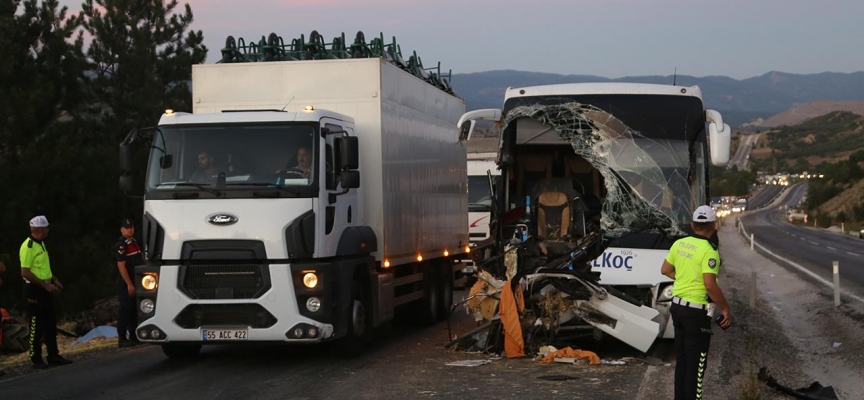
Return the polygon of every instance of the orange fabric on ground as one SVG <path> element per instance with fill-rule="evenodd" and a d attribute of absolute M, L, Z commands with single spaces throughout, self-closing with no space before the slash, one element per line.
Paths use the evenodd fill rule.
<path fill-rule="evenodd" d="M 522 293 L 521 286 L 517 286 L 518 290 L 515 294 L 511 288 L 511 283 L 509 280 L 502 290 L 499 306 L 499 315 L 503 326 L 504 334 L 504 348 L 508 358 L 524 357 L 524 340 L 522 334 L 522 330 L 519 313 L 524 310 L 524 298 Z"/>
<path fill-rule="evenodd" d="M 538 362 L 541 364 L 546 364 L 553 363 L 556 358 L 565 358 L 565 357 L 588 360 L 590 365 L 596 365 L 601 363 L 599 357 L 593 352 L 584 350 L 574 349 L 568 347 L 548 354 Z"/>

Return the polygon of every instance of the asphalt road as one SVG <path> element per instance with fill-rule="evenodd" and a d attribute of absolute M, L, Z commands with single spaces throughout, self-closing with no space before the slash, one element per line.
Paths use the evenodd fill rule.
<path fill-rule="evenodd" d="M 200 356 L 193 360 L 172 360 L 165 357 L 158 346 L 144 346 L 132 349 L 112 350 L 110 354 L 74 358 L 73 365 L 9 375 L 0 380 L 0 398 L 5 399 L 262 399 L 308 399 L 331 398 L 370 399 L 460 398 L 521 398 L 532 399 L 564 398 L 619 399 L 626 393 L 637 393 L 647 366 L 636 362 L 621 366 L 577 366 L 565 364 L 541 365 L 530 359 L 499 359 L 478 367 L 462 367 L 446 366 L 447 361 L 488 359 L 487 355 L 467 353 L 443 348 L 448 336 L 446 323 L 440 322 L 431 328 L 389 327 L 381 330 L 371 348 L 358 358 L 347 359 L 329 354 L 326 346 L 295 347 L 280 345 L 205 346 Z M 604 359 L 628 356 L 641 357 L 640 353 L 616 342 L 608 342 L 593 350 Z M 466 333 L 477 325 L 459 309 L 453 333 Z M 571 377 L 567 380 L 546 380 L 550 377 Z"/>
<path fill-rule="evenodd" d="M 777 196 L 781 194 L 783 186 L 773 185 L 765 185 L 748 200 L 747 208 L 752 211 L 768 206 Z"/>
<path fill-rule="evenodd" d="M 864 286 L 864 240 L 851 236 L 823 229 L 791 224 L 786 218 L 784 205 L 792 209 L 806 192 L 806 183 L 790 187 L 789 192 L 780 203 L 739 217 L 748 234 L 752 233 L 756 242 L 776 253 L 804 267 L 831 282 L 833 274 L 833 261 L 839 261 L 840 269 L 841 287 L 849 288 L 858 293 Z"/>
<path fill-rule="evenodd" d="M 749 155 L 752 149 L 755 145 L 760 134 L 747 134 L 741 136 L 741 140 L 737 150 L 731 159 L 728 165 L 730 169 L 733 165 L 737 167 L 739 171 L 746 170 L 749 164 Z"/>

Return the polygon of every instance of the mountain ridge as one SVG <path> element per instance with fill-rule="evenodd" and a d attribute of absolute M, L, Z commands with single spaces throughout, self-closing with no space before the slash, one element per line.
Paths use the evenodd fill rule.
<path fill-rule="evenodd" d="M 848 73 L 824 72 L 809 74 L 796 74 L 777 71 L 770 71 L 758 76 L 738 80 L 727 76 L 717 75 L 698 77 L 687 75 L 651 75 L 610 78 L 594 75 L 548 73 L 503 69 L 497 70 L 457 74 L 452 75 L 451 82 L 457 94 L 465 99 L 469 109 L 492 108 L 502 107 L 504 91 L 509 87 L 519 87 L 571 83 L 602 82 L 619 82 L 673 84 L 673 78 L 678 86 L 698 85 L 702 91 L 705 106 L 723 112 L 725 119 L 735 126 L 761 118 L 766 119 L 799 104 L 823 100 L 844 101 L 864 101 L 864 71 Z"/>

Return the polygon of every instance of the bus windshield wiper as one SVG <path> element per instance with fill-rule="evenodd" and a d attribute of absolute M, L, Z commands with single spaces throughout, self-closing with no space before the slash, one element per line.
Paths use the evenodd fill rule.
<path fill-rule="evenodd" d="M 221 196 L 222 192 L 218 190 L 209 187 L 209 184 L 196 183 L 190 182 L 180 182 L 176 183 L 171 183 L 176 187 L 194 187 L 204 191 L 208 192 L 217 196 Z"/>

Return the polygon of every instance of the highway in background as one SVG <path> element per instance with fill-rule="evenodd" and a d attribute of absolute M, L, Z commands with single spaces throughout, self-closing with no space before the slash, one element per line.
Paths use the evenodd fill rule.
<path fill-rule="evenodd" d="M 732 166 L 736 166 L 739 171 L 747 170 L 749 163 L 749 155 L 751 151 L 756 144 L 759 134 L 742 134 L 740 137 L 740 143 L 736 152 L 728 164 L 728 168 L 732 169 Z"/>
<path fill-rule="evenodd" d="M 763 209 L 749 212 L 738 217 L 748 235 L 752 232 L 756 242 L 773 252 L 808 269 L 826 280 L 831 281 L 833 272 L 832 261 L 839 261 L 841 282 L 841 287 L 855 289 L 852 291 L 858 291 L 864 288 L 864 240 L 857 237 L 817 228 L 790 224 L 786 218 L 785 208 L 794 208 L 806 193 L 806 182 L 789 188 L 782 200 Z M 766 198 L 771 192 L 763 191 Z M 756 200 L 762 201 L 763 196 Z M 856 284 L 850 286 L 850 282 Z"/>

